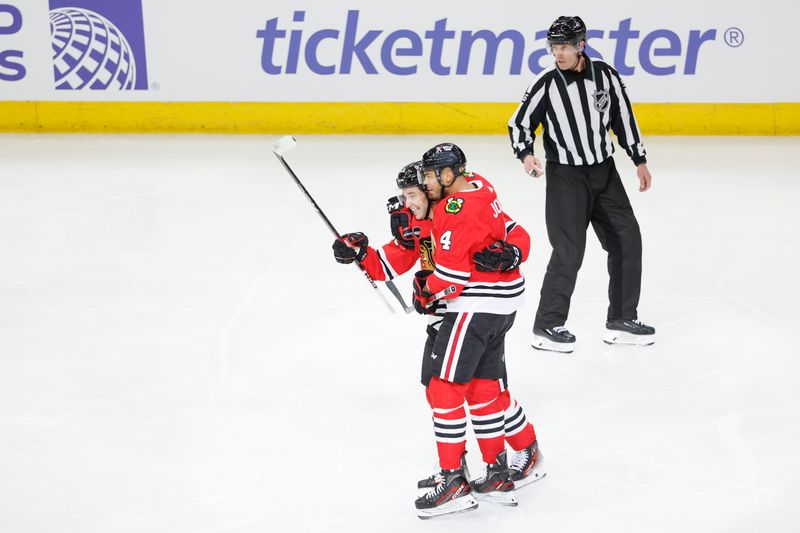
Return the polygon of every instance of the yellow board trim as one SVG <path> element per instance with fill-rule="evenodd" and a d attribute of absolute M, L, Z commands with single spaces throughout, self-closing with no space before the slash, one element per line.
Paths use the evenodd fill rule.
<path fill-rule="evenodd" d="M 482 134 L 506 133 L 506 122 L 516 107 L 515 103 L 278 103 L 252 102 L 99 102 L 1 101 L 0 106 L 0 132 L 144 133 L 264 133 L 331 134 L 335 133 L 384 134 L 445 133 Z M 800 135 L 800 102 L 790 103 L 743 104 L 702 104 L 650 103 L 633 105 L 643 133 L 654 135 Z"/>

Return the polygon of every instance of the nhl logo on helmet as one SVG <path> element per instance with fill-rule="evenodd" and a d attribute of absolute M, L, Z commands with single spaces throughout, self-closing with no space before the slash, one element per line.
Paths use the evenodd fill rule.
<path fill-rule="evenodd" d="M 462 210 L 464 202 L 464 198 L 449 198 L 445 206 L 445 212 L 452 214 L 458 214 Z"/>

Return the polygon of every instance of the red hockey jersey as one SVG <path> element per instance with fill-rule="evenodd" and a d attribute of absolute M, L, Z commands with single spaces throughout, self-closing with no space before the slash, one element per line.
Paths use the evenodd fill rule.
<path fill-rule="evenodd" d="M 421 263 L 419 268 L 425 270 L 433 270 L 434 266 L 433 259 L 433 250 L 430 236 L 432 224 L 432 220 L 416 220 L 409 210 L 410 228 L 419 228 L 418 236 L 414 238 L 415 246 L 414 250 L 406 248 L 394 240 L 377 249 L 368 246 L 367 254 L 361 264 L 372 278 L 379 281 L 391 280 L 415 267 L 417 260 Z"/>
<path fill-rule="evenodd" d="M 502 209 L 493 186 L 484 178 L 474 173 L 469 173 L 466 178 L 472 187 L 448 196 L 439 202 L 434 209 L 431 236 L 434 249 L 435 271 L 427 280 L 427 287 L 434 295 L 448 289 L 452 292 L 446 295 L 448 312 L 483 312 L 499 314 L 509 314 L 517 310 L 522 303 L 525 281 L 519 269 L 508 272 L 481 272 L 474 267 L 473 255 L 498 240 L 513 242 L 522 251 L 523 259 L 527 257 L 530 247 L 530 237 Z M 524 238 L 509 239 L 516 230 L 518 238 L 524 234 Z"/>

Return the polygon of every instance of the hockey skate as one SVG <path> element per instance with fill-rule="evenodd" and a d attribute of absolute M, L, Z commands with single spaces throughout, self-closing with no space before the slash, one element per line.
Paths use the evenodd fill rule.
<path fill-rule="evenodd" d="M 447 470 L 443 469 L 440 473 L 440 479 L 436 486 L 415 501 L 418 517 L 423 520 L 445 515 L 469 511 L 478 508 L 478 503 L 472 494 L 472 489 L 462 469 Z"/>
<path fill-rule="evenodd" d="M 486 465 L 486 472 L 484 476 L 470 482 L 474 493 L 477 499 L 508 506 L 517 506 L 518 504 L 514 492 L 515 485 L 511 479 L 507 463 L 506 450 L 497 455 L 496 463 Z"/>
<path fill-rule="evenodd" d="M 644 324 L 637 320 L 628 320 L 616 319 L 607 321 L 606 326 L 607 331 L 603 341 L 608 344 L 636 345 L 641 346 L 652 345 L 655 341 L 655 328 Z"/>
<path fill-rule="evenodd" d="M 558 326 L 553 328 L 541 329 L 535 328 L 533 331 L 534 335 L 532 343 L 532 347 L 538 350 L 559 352 L 560 353 L 573 353 L 576 338 L 563 326 Z"/>
<path fill-rule="evenodd" d="M 418 481 L 418 489 L 429 489 L 434 488 L 442 481 L 442 471 L 440 470 L 426 478 Z M 461 468 L 467 480 L 470 476 L 465 457 L 468 451 L 464 451 L 461 458 Z"/>
<path fill-rule="evenodd" d="M 530 446 L 516 453 L 509 468 L 510 477 L 513 482 L 516 489 L 526 486 L 545 477 L 546 473 L 543 462 L 543 456 L 539 450 L 537 441 L 534 441 Z"/>

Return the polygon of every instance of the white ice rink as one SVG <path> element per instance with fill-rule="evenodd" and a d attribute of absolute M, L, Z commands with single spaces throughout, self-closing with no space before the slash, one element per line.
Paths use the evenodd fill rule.
<path fill-rule="evenodd" d="M 301 136 L 287 159 L 341 231 L 366 231 L 374 245 L 389 239 L 385 205 L 398 170 L 436 142 L 452 139 L 466 151 L 470 167 L 495 183 L 505 208 L 533 234 L 533 257 L 523 266 L 528 282 L 527 300 L 506 343 L 511 389 L 534 423 L 548 468 L 547 479 L 518 491 L 519 508 L 481 507 L 474 512 L 422 523 L 414 514 L 415 481 L 433 472 L 436 457 L 429 412 L 418 378 L 425 319 L 417 315 L 388 314 L 357 270 L 334 262 L 329 232 L 269 150 L 275 136 L 0 136 L 0 531 L 10 533 L 410 532 L 795 532 L 800 528 L 800 246 L 798 138 L 647 138 L 653 190 L 640 195 L 632 163 L 619 151 L 616 158 L 642 229 L 645 247 L 641 318 L 659 329 L 656 345 L 644 348 L 609 347 L 603 343 L 607 279 L 604 254 L 591 234 L 567 326 L 579 337 L 574 355 L 537 353 L 527 345 L 549 249 L 544 221 L 544 183 L 525 176 L 503 136 Z M 470 437 L 472 469 L 479 471 L 479 453 Z M 409 275 L 396 283 L 409 296 Z"/>

